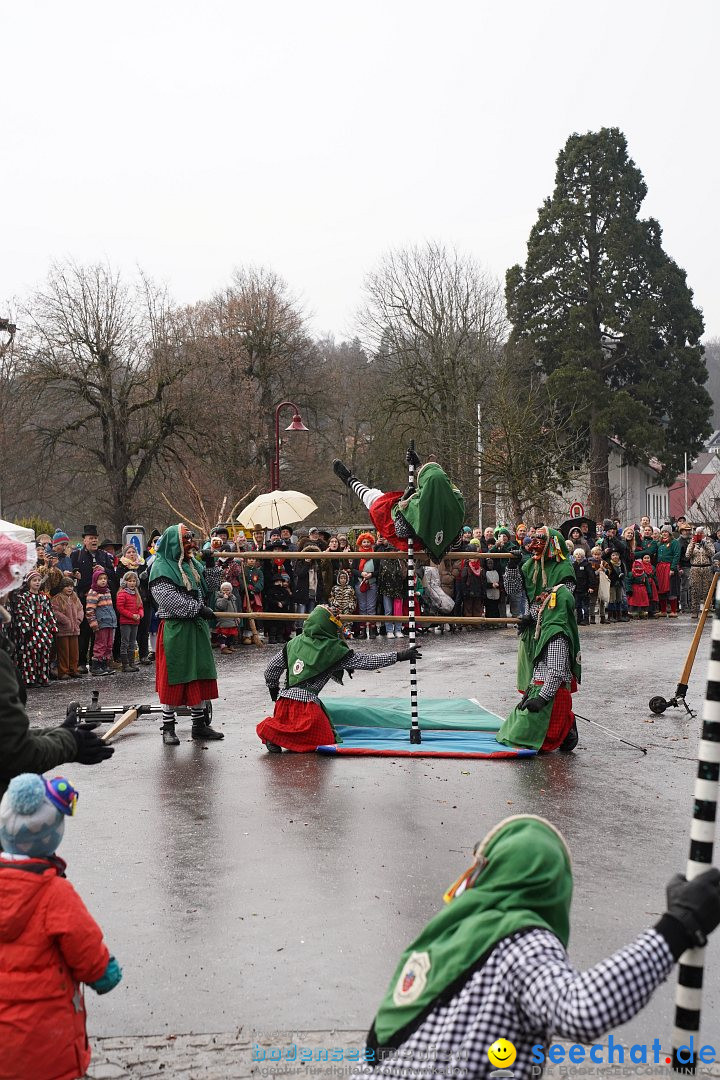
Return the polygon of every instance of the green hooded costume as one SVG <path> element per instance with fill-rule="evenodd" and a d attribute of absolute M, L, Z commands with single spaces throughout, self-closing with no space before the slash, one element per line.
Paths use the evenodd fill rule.
<path fill-rule="evenodd" d="M 205 618 L 181 619 L 165 618 L 163 622 L 163 640 L 168 681 L 172 685 L 179 685 L 195 681 L 216 679 L 217 673 L 211 645 L 209 625 Z M 160 579 L 169 580 L 181 590 L 204 603 L 208 592 L 204 572 L 204 566 L 192 556 L 184 559 L 181 534 L 182 524 L 169 527 L 162 535 L 156 546 L 156 554 L 151 567 L 149 577 L 150 584 Z"/>
<path fill-rule="evenodd" d="M 428 462 L 419 469 L 417 476 L 416 491 L 406 502 L 402 500 L 391 509 L 393 519 L 399 511 L 436 561 L 440 560 L 450 548 L 462 529 L 465 513 L 463 496 L 451 482 L 447 475 L 437 463 Z"/>
<path fill-rule="evenodd" d="M 345 641 L 338 638 L 338 624 L 332 620 L 330 612 L 324 607 L 318 605 L 305 621 L 302 632 L 289 642 L 285 649 L 287 667 L 288 687 L 299 686 L 321 674 L 337 667 L 348 655 L 351 651 Z"/>
<path fill-rule="evenodd" d="M 581 651 L 576 619 L 575 598 L 568 588 L 560 585 L 554 587 L 555 604 L 551 607 L 548 602 L 540 614 L 540 629 L 529 627 L 522 632 L 518 654 L 517 689 L 523 693 L 529 688 L 528 699 L 539 696 L 542 687 L 532 685 L 533 672 L 535 665 L 551 640 L 558 636 L 564 636 L 568 642 L 572 672 L 577 682 L 581 682 Z M 553 706 L 552 698 L 540 711 L 534 713 L 516 706 L 504 722 L 496 737 L 498 742 L 508 745 L 539 750 L 545 740 Z"/>
<path fill-rule="evenodd" d="M 482 868 L 474 884 L 449 902 L 448 906 L 432 919 L 403 954 L 368 1035 L 368 1047 L 378 1053 L 379 1048 L 399 1048 L 431 1012 L 455 996 L 501 940 L 520 931 L 538 928 L 552 931 L 567 948 L 569 937 L 569 916 L 572 893 L 572 864 L 563 838 L 553 826 L 542 818 L 526 815 L 504 819 L 487 835 L 475 853 Z"/>

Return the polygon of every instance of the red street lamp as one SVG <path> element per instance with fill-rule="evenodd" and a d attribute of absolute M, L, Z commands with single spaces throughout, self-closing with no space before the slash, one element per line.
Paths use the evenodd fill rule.
<path fill-rule="evenodd" d="M 300 415 L 297 405 L 290 401 L 283 401 L 276 406 L 275 411 L 275 460 L 271 463 L 270 486 L 270 490 L 275 490 L 279 489 L 280 479 L 280 441 L 279 418 L 280 411 L 287 406 L 293 408 L 294 412 L 291 424 L 284 430 L 289 431 L 306 431 L 310 430 L 304 424 Z"/>

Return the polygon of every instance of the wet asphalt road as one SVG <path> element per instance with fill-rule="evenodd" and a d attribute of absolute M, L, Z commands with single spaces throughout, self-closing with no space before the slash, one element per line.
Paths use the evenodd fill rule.
<path fill-rule="evenodd" d="M 156 719 L 143 719 L 118 738 L 113 760 L 96 769 L 71 764 L 62 769 L 81 791 L 77 818 L 68 823 L 61 853 L 69 862 L 69 873 L 124 967 L 125 980 L 115 992 L 90 1003 L 91 1035 L 226 1031 L 241 1025 L 269 1033 L 297 1028 L 363 1028 L 369 1023 L 403 947 L 441 905 L 444 888 L 468 865 L 470 848 L 499 818 L 526 811 L 546 816 L 563 829 L 573 855 L 575 882 L 570 953 L 577 966 L 590 965 L 626 942 L 663 912 L 665 881 L 686 862 L 698 724 L 676 709 L 653 719 L 646 706 L 652 694 L 672 695 L 695 626 L 682 617 L 675 622 L 583 628 L 584 684 L 575 701 L 578 709 L 650 749 L 646 757 L 581 722 L 577 752 L 518 761 L 370 759 L 266 754 L 253 729 L 271 708 L 261 675 L 271 647 L 219 658 L 220 696 L 214 718 L 226 731 L 226 741 L 205 746 L 189 740 L 189 719 L 179 721 L 180 747 L 163 747 Z M 419 669 L 421 693 L 476 698 L 502 716 L 514 702 L 515 633 L 503 630 L 427 637 Z M 674 974 L 641 1016 L 620 1030 L 622 1041 L 668 1040 L 673 1017 Z M 141 674 L 81 681 L 79 698 L 99 682 L 105 702 L 155 702 L 152 668 Z M 408 665 L 357 675 L 350 686 L 328 688 L 325 694 L 407 695 Z M 720 1044 L 720 943 L 715 940 L 707 955 L 702 1041 Z M 34 723 L 59 721 L 71 694 L 64 683 L 33 693 L 28 703 Z M 709 645 L 707 629 L 688 694 L 692 704 L 701 705 Z"/>

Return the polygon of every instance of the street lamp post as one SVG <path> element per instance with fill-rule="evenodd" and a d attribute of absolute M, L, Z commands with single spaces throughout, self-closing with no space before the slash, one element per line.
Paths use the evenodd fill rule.
<path fill-rule="evenodd" d="M 279 421 L 280 411 L 287 406 L 293 408 L 294 414 L 291 423 L 285 430 L 288 431 L 306 431 L 310 430 L 304 424 L 300 415 L 297 405 L 290 401 L 283 401 L 276 406 L 275 411 L 275 456 L 274 460 L 271 464 L 270 483 L 270 491 L 279 489 L 280 481 L 280 436 Z"/>

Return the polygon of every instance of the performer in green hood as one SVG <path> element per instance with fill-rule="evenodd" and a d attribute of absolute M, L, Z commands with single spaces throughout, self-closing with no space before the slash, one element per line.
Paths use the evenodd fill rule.
<path fill-rule="evenodd" d="M 570 752 L 577 745 L 578 737 L 571 696 L 577 689 L 581 676 L 581 656 L 574 596 L 575 576 L 565 539 L 555 530 L 544 526 L 537 530 L 530 547 L 532 558 L 521 564 L 515 559 L 505 572 L 504 583 L 508 596 L 525 595 L 530 605 L 530 614 L 518 620 L 519 643 L 516 686 L 523 697 L 501 727 L 496 739 L 506 745 L 549 751 L 559 749 Z"/>
<path fill-rule="evenodd" d="M 160 622 L 156 650 L 156 687 L 163 709 L 162 741 L 168 745 L 180 745 L 175 729 L 175 708 L 180 705 L 190 706 L 193 739 L 222 740 L 225 734 L 210 727 L 207 702 L 218 697 L 215 662 L 212 652 L 208 620 L 213 618 L 213 611 L 207 604 L 207 596 L 217 589 L 223 576 L 223 570 L 210 553 L 206 553 L 207 569 L 193 555 L 193 536 L 183 523 L 168 528 L 158 540 L 149 578 L 151 594 L 157 606 Z"/>
<path fill-rule="evenodd" d="M 428 462 L 420 466 L 420 460 L 414 450 L 409 450 L 406 456 L 408 464 L 419 466 L 415 485 L 409 485 L 405 492 L 396 491 L 384 493 L 380 489 L 366 487 L 338 458 L 333 461 L 333 471 L 364 503 L 379 534 L 399 550 L 407 550 L 407 538 L 411 537 L 425 548 L 438 563 L 462 533 L 465 512 L 463 496 L 436 462 Z M 416 543 L 415 551 L 422 550 Z"/>
<path fill-rule="evenodd" d="M 647 1002 L 685 948 L 696 947 L 720 923 L 720 871 L 714 867 L 689 883 L 678 874 L 667 887 L 667 913 L 624 948 L 582 973 L 572 967 L 567 953 L 573 883 L 571 859 L 563 836 L 549 821 L 532 815 L 517 815 L 498 823 L 475 849 L 473 864 L 444 895 L 448 906 L 433 918 L 403 953 L 369 1033 L 365 1053 L 366 1063 L 352 1076 L 396 1080 L 410 1076 L 441 1078 L 463 1076 L 483 1080 L 497 1067 L 510 1068 L 516 1080 L 539 1076 L 548 1046 L 555 1038 L 585 1043 L 598 1042 L 605 1032 L 633 1017 Z"/>
<path fill-rule="evenodd" d="M 267 718 L 257 726 L 257 733 L 270 752 L 279 753 L 283 748 L 296 752 L 314 752 L 318 746 L 332 744 L 337 741 L 330 719 L 319 697 L 320 692 L 330 679 L 342 684 L 345 672 L 351 675 L 356 670 L 371 670 L 422 657 L 416 646 L 395 652 L 368 654 L 355 653 L 341 637 L 342 625 L 333 606 L 318 605 L 304 622 L 302 631 L 271 659 L 265 671 L 265 680 L 275 706 L 273 716 Z M 285 686 L 280 690 L 280 681 L 284 674 Z"/>

